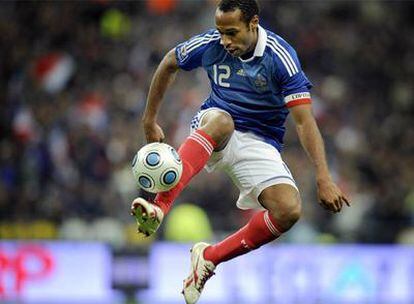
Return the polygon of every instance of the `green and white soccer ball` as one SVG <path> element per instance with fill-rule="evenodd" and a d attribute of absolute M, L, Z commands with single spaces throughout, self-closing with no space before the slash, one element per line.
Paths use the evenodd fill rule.
<path fill-rule="evenodd" d="M 176 150 L 168 144 L 156 142 L 157 143 L 151 143 L 146 145 L 139 150 L 132 161 L 132 171 L 139 187 L 148 192 L 155 193 L 167 191 L 177 185 L 181 177 L 183 165 L 181 160 Z"/>

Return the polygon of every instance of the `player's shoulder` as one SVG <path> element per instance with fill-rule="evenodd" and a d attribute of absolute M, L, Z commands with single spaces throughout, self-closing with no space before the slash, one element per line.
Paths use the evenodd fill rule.
<path fill-rule="evenodd" d="M 288 73 L 291 76 L 299 72 L 300 68 L 300 63 L 299 63 L 295 49 L 284 39 L 280 36 L 276 34 L 271 31 L 267 30 L 266 52 L 279 67 L 283 67 Z"/>
<path fill-rule="evenodd" d="M 272 50 L 276 49 L 284 49 L 288 52 L 291 53 L 295 52 L 295 51 L 291 44 L 284 39 L 284 38 L 277 34 L 269 30 L 266 30 L 267 36 L 267 44 L 266 46 Z"/>
<path fill-rule="evenodd" d="M 215 29 L 210 29 L 200 34 L 194 36 L 189 39 L 185 42 L 185 45 L 189 48 L 196 48 L 201 46 L 219 42 L 220 38 L 220 36 L 219 32 Z"/>
<path fill-rule="evenodd" d="M 219 45 L 220 35 L 218 31 L 214 29 L 209 30 L 204 32 L 200 34 L 194 36 L 184 42 L 179 44 L 176 48 L 177 59 L 178 58 L 180 62 L 185 62 L 189 58 L 195 56 L 203 56 L 203 55 L 207 49 L 214 45 Z"/>

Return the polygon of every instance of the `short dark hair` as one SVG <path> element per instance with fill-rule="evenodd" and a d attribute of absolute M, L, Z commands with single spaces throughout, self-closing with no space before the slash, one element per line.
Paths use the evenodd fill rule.
<path fill-rule="evenodd" d="M 219 9 L 224 12 L 234 11 L 239 8 L 242 13 L 242 20 L 247 24 L 251 21 L 254 15 L 259 15 L 259 6 L 256 0 L 221 0 L 218 5 Z"/>

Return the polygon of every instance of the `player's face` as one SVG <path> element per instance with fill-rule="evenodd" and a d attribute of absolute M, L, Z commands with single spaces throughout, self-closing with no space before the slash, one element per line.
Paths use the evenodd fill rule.
<path fill-rule="evenodd" d="M 248 24 L 242 20 L 242 13 L 239 8 L 234 11 L 226 12 L 217 9 L 215 16 L 216 27 L 221 35 L 221 43 L 230 54 L 235 57 L 239 57 L 251 51 L 255 48 L 257 41 L 258 16 L 256 14 Z"/>

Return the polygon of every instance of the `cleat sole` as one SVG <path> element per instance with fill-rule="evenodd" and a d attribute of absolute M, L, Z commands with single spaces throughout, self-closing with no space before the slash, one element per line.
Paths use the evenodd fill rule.
<path fill-rule="evenodd" d="M 158 206 L 154 206 L 142 199 L 136 199 L 133 203 L 131 209 L 131 213 L 135 218 L 138 227 L 137 232 L 146 236 L 147 237 L 156 232 L 163 218 L 162 210 L 160 210 Z"/>

